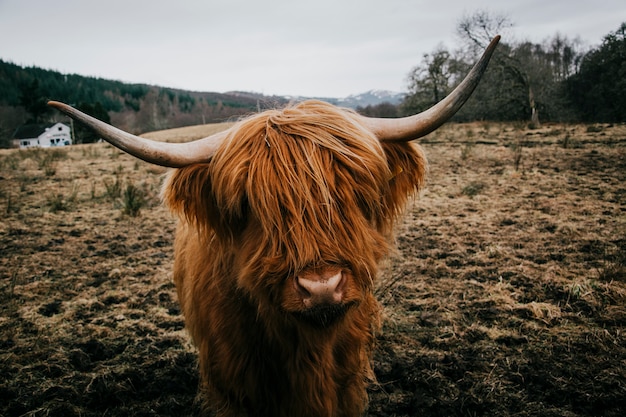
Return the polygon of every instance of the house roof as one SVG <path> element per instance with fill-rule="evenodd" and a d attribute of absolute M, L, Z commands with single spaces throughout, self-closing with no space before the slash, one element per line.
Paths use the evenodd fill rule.
<path fill-rule="evenodd" d="M 28 124 L 18 127 L 15 131 L 13 135 L 13 139 L 30 139 L 38 137 L 46 131 L 46 129 L 56 125 L 58 123 L 50 123 L 46 124 Z"/>

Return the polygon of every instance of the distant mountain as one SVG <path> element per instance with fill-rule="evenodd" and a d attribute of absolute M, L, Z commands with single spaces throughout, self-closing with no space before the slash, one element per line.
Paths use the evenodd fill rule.
<path fill-rule="evenodd" d="M 346 97 L 338 100 L 336 104 L 345 107 L 353 108 L 371 106 L 375 106 L 386 102 L 396 106 L 401 103 L 405 97 L 405 93 L 401 93 L 384 90 L 369 90 L 369 91 L 359 94 Z"/>
<path fill-rule="evenodd" d="M 290 96 L 283 97 L 289 101 L 302 101 L 308 99 L 316 99 L 328 102 L 332 104 L 353 109 L 362 108 L 369 106 L 375 106 L 384 103 L 389 103 L 395 106 L 400 104 L 404 100 L 405 94 L 386 90 L 370 90 L 360 94 L 352 95 L 342 98 L 318 97 Z"/>

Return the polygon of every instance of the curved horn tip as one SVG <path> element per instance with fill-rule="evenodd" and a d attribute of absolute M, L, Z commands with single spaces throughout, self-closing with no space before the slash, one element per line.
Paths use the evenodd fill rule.
<path fill-rule="evenodd" d="M 491 48 L 495 48 L 495 47 L 499 42 L 501 39 L 501 35 L 496 35 L 491 41 L 487 48 L 489 49 Z"/>
<path fill-rule="evenodd" d="M 49 100 L 46 104 L 51 107 L 55 108 L 58 110 L 63 111 L 66 109 L 70 108 L 72 107 L 62 102 L 51 100 Z"/>

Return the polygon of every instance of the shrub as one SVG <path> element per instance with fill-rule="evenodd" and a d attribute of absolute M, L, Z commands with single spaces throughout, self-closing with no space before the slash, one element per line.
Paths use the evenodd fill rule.
<path fill-rule="evenodd" d="M 104 180 L 105 190 L 106 188 L 105 195 L 113 201 L 121 197 L 122 191 L 122 183 L 119 177 L 117 175 L 114 182 L 111 182 L 106 179 Z"/>
<path fill-rule="evenodd" d="M 483 183 L 478 181 L 474 181 L 465 186 L 462 190 L 462 194 L 463 194 L 471 198 L 483 191 L 486 187 L 487 186 Z"/>
<path fill-rule="evenodd" d="M 66 211 L 70 208 L 68 202 L 63 195 L 59 193 L 60 194 L 54 194 L 50 195 L 47 199 L 47 204 L 51 212 L 55 213 L 59 211 Z"/>
<path fill-rule="evenodd" d="M 141 208 L 143 208 L 146 204 L 146 200 L 144 192 L 133 184 L 132 183 L 128 183 L 124 191 L 122 198 L 122 210 L 124 214 L 134 217 L 138 216 Z"/>

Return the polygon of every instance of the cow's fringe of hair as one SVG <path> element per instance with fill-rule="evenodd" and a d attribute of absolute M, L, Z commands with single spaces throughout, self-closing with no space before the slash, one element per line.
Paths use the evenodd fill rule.
<path fill-rule="evenodd" d="M 333 210 L 342 210 L 338 206 L 352 203 L 364 212 L 380 232 L 388 235 L 398 214 L 402 212 L 408 197 L 423 185 L 428 165 L 419 146 L 406 143 L 380 143 L 370 132 L 360 125 L 353 112 L 318 101 L 308 101 L 291 108 L 264 112 L 240 123 L 209 163 L 193 165 L 173 172 L 164 187 L 163 197 L 171 209 L 204 230 L 214 230 L 220 238 L 232 238 L 240 233 L 249 214 L 263 219 L 262 227 L 265 235 L 289 236 L 300 230 L 328 232 Z M 285 215 L 291 215 L 293 222 L 285 221 Z"/>
<path fill-rule="evenodd" d="M 182 220 L 177 234 L 174 278 L 188 328 L 198 348 L 203 385 L 212 403 L 224 415 L 345 416 L 360 415 L 366 404 L 365 383 L 372 375 L 369 360 L 379 313 L 372 291 L 378 263 L 388 251 L 393 225 L 410 195 L 423 185 L 427 167 L 421 148 L 407 143 L 380 143 L 374 135 L 359 124 L 353 112 L 311 100 L 286 109 L 265 112 L 240 122 L 209 162 L 174 170 L 164 185 L 163 199 Z M 322 268 L 329 264 L 348 269 L 352 283 L 344 296 L 352 305 L 343 319 L 327 328 L 317 329 L 298 321 L 292 313 L 300 307 L 284 280 L 307 268 Z"/>

